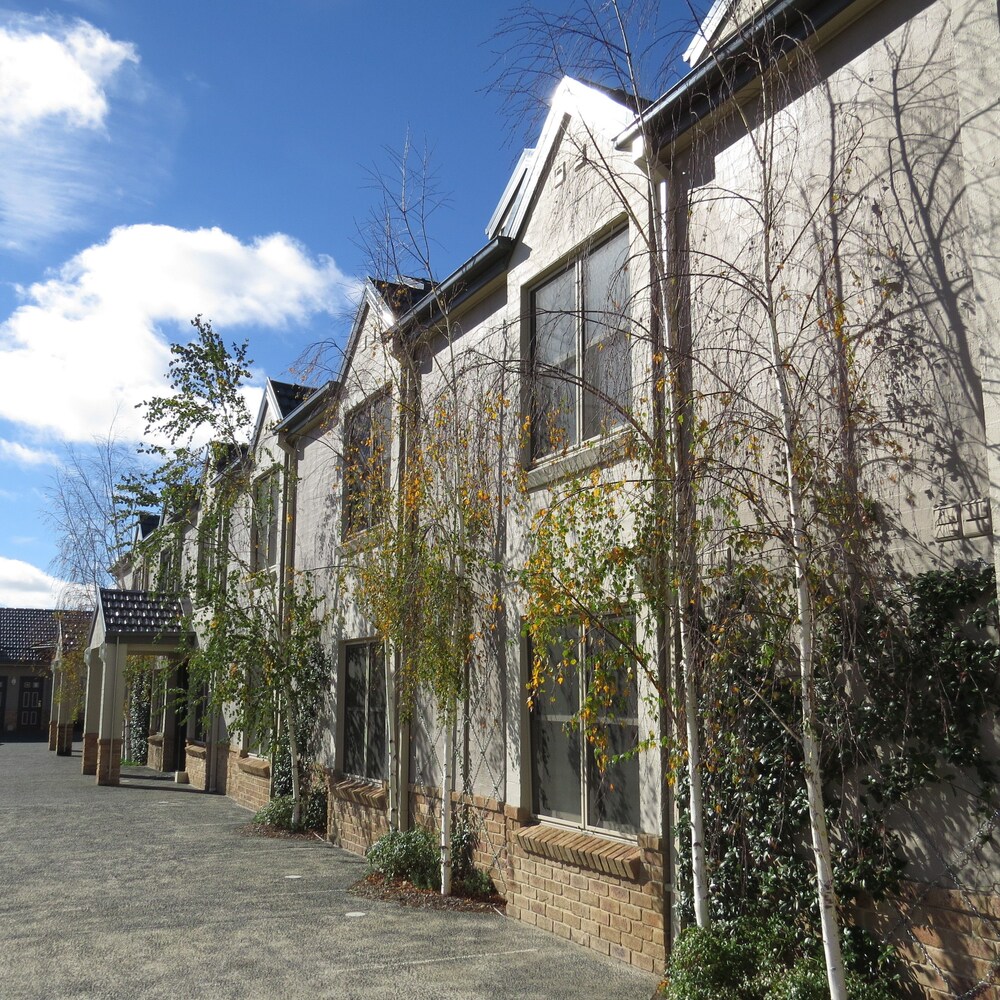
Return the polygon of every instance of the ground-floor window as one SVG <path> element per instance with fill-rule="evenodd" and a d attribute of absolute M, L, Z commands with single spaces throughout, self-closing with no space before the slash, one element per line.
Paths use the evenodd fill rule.
<path fill-rule="evenodd" d="M 347 642 L 345 649 L 343 772 L 366 779 L 380 781 L 385 775 L 387 740 L 387 721 L 384 647 L 381 641 Z"/>
<path fill-rule="evenodd" d="M 572 823 L 581 827 L 635 834 L 639 827 L 639 767 L 636 755 L 599 769 L 594 748 L 571 721 L 584 709 L 589 688 L 597 671 L 606 689 L 604 695 L 607 705 L 598 718 L 607 741 L 605 751 L 612 757 L 635 749 L 638 739 L 638 700 L 634 665 L 623 655 L 620 636 L 633 629 L 631 621 L 620 619 L 603 628 L 567 627 L 548 650 L 551 669 L 533 701 L 531 720 L 532 810 L 536 815 Z"/>

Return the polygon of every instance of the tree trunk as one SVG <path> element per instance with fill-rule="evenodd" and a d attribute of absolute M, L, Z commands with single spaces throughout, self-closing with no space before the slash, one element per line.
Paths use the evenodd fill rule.
<path fill-rule="evenodd" d="M 796 608 L 798 620 L 798 641 L 802 690 L 802 731 L 804 767 L 824 952 L 831 1000 L 847 1000 L 830 846 L 826 821 L 820 762 L 820 742 L 816 722 L 814 652 L 815 614 L 809 585 L 807 560 L 808 542 L 803 513 L 801 484 L 795 467 L 795 435 L 792 406 L 785 365 L 781 350 L 774 307 L 769 310 L 771 364 L 774 372 L 781 410 L 788 504 L 788 514 L 796 581 Z"/>
<path fill-rule="evenodd" d="M 457 707 L 452 705 L 446 715 L 445 736 L 444 773 L 442 789 L 442 808 L 440 828 L 441 892 L 444 896 L 450 895 L 452 890 L 452 872 L 450 844 L 452 819 L 451 794 L 454 784 L 454 766 L 457 714 Z"/>
<path fill-rule="evenodd" d="M 285 723 L 288 735 L 292 790 L 292 828 L 297 830 L 300 826 L 302 813 L 299 768 L 299 755 L 296 728 L 296 716 L 293 690 L 290 683 L 286 682 L 284 688 L 285 708 Z"/>

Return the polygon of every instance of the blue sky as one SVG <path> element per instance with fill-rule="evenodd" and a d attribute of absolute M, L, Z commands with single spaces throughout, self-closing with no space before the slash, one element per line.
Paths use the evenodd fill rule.
<path fill-rule="evenodd" d="M 399 150 L 406 135 L 429 149 L 438 187 L 449 201 L 433 218 L 437 276 L 443 276 L 476 250 L 525 137 L 511 136 L 500 96 L 485 89 L 495 74 L 496 27 L 509 5 L 446 0 L 420 6 L 394 1 L 366 4 L 335 0 L 170 0 L 80 0 L 0 8 L 0 605 L 51 606 L 60 582 L 49 573 L 56 547 L 44 518 L 45 491 L 67 445 L 83 448 L 112 429 L 126 442 L 142 436 L 135 403 L 162 389 L 170 342 L 188 336 L 190 317 L 204 313 L 230 339 L 248 339 L 259 371 L 280 379 L 308 343 L 343 335 L 352 287 L 367 269 L 357 230 L 377 201 L 371 169 L 389 169 L 388 149 Z"/>

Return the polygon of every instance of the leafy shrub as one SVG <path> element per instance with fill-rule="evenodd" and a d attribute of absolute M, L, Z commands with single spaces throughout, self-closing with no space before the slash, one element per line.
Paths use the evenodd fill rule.
<path fill-rule="evenodd" d="M 424 829 L 418 827 L 407 831 L 390 831 L 370 846 L 365 855 L 369 871 L 390 880 L 406 880 L 421 888 L 435 888 L 439 883 L 440 866 L 438 845 L 432 836 Z"/>
<path fill-rule="evenodd" d="M 752 995 L 747 990 L 747 982 L 754 974 L 752 949 L 727 929 L 717 925 L 707 928 L 689 927 L 680 934 L 672 952 L 668 972 L 668 983 L 664 992 L 665 1000 L 745 1000 Z"/>
<path fill-rule="evenodd" d="M 827 1000 L 829 991 L 819 940 L 807 937 L 775 916 L 767 918 L 744 918 L 731 922 L 717 922 L 707 929 L 691 927 L 681 933 L 671 956 L 663 996 L 668 1000 Z M 863 931 L 851 928 L 845 935 L 844 953 L 847 970 L 846 985 L 850 1000 L 891 1000 L 895 995 L 888 969 L 888 951 Z"/>
<path fill-rule="evenodd" d="M 291 794 L 275 796 L 270 802 L 256 813 L 253 818 L 254 823 L 292 831 L 296 829 L 292 824 L 293 808 L 293 800 Z M 318 786 L 313 788 L 305 795 L 302 805 L 299 830 L 316 830 L 325 831 L 327 811 L 327 799 L 325 789 Z"/>
<path fill-rule="evenodd" d="M 259 824 L 285 829 L 291 829 L 293 806 L 291 795 L 279 795 L 274 798 L 254 815 L 253 822 Z"/>
<path fill-rule="evenodd" d="M 473 897 L 492 896 L 495 892 L 495 887 L 489 875 L 474 866 L 474 852 L 479 840 L 479 834 L 470 812 L 466 807 L 461 812 L 456 816 L 452 826 L 450 848 L 451 846 L 452 883 L 453 891 Z"/>
<path fill-rule="evenodd" d="M 302 818 L 302 824 L 305 829 L 319 831 L 325 834 L 327 821 L 327 793 L 325 788 L 320 785 L 314 785 L 310 790 L 303 807 Z"/>

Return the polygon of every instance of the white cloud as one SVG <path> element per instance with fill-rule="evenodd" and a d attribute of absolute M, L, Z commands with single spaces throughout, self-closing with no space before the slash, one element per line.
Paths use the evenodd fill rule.
<path fill-rule="evenodd" d="M 0 606 L 13 607 L 55 607 L 66 584 L 27 562 L 0 556 Z"/>
<path fill-rule="evenodd" d="M 135 46 L 114 39 L 83 20 L 69 23 L 51 19 L 17 18 L 0 28 L 0 130 L 16 134 L 46 119 L 60 117 L 70 127 L 95 129 L 103 126 L 108 110 L 106 86 L 125 62 L 139 62 Z"/>
<path fill-rule="evenodd" d="M 152 91 L 138 84 L 139 55 L 133 43 L 117 40 L 83 20 L 68 21 L 53 15 L 32 17 L 21 14 L 0 14 L 0 246 L 19 249 L 83 224 L 85 210 L 114 195 L 121 200 L 124 190 L 150 184 L 157 169 L 135 173 L 155 161 L 148 137 L 133 133 L 136 126 L 110 128 L 114 104 L 123 107 L 144 102 Z M 127 151 L 118 146 L 118 133 L 129 133 Z M 126 72 L 133 78 L 123 87 Z"/>
<path fill-rule="evenodd" d="M 26 466 L 49 465 L 59 465 L 59 458 L 50 451 L 34 448 L 12 441 L 0 438 L 0 461 L 7 461 Z"/>
<path fill-rule="evenodd" d="M 303 247 L 282 233 L 244 243 L 217 228 L 189 231 L 159 224 L 115 228 L 106 242 L 85 249 L 46 280 L 20 290 L 24 302 L 0 327 L 0 417 L 71 441 L 87 441 L 106 433 L 117 412 L 116 433 L 126 439 L 139 439 L 143 429 L 134 404 L 164 391 L 169 355 L 168 339 L 189 336 L 188 321 L 199 312 L 224 331 L 244 324 L 275 329 L 304 322 L 317 313 L 341 310 L 353 285 L 328 257 L 311 258 Z"/>

